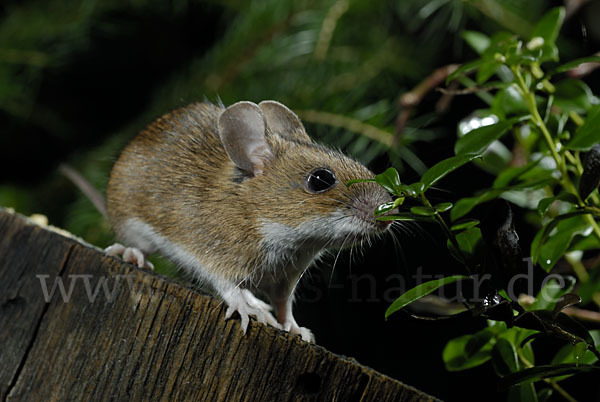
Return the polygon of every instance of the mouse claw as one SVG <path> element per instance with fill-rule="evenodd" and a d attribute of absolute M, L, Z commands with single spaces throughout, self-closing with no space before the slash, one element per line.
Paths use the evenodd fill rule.
<path fill-rule="evenodd" d="M 291 334 L 300 335 L 303 340 L 311 343 L 315 343 L 315 337 L 311 330 L 305 327 L 300 327 L 296 322 L 293 316 L 290 320 L 289 317 L 283 324 L 283 329 Z"/>
<path fill-rule="evenodd" d="M 247 289 L 239 289 L 235 292 L 235 296 L 231 295 L 230 297 L 225 298 L 225 300 L 228 305 L 225 315 L 225 319 L 230 319 L 235 311 L 240 315 L 241 321 L 241 328 L 245 335 L 249 324 L 249 317 L 254 316 L 258 322 L 270 325 L 279 329 L 284 329 L 271 313 L 272 307 L 268 304 L 257 298 Z"/>
<path fill-rule="evenodd" d="M 148 268 L 154 271 L 154 266 L 151 262 L 147 260 L 144 254 L 140 249 L 134 248 L 126 247 L 118 243 L 115 243 L 104 250 L 110 256 L 122 256 L 123 260 L 128 263 L 134 264 L 140 268 Z"/>
<path fill-rule="evenodd" d="M 226 312 L 225 317 L 226 320 L 230 319 L 233 315 L 233 313 L 237 311 L 240 316 L 241 320 L 241 328 L 244 335 L 246 334 L 248 325 L 249 323 L 249 315 L 244 312 L 241 311 L 237 308 L 230 306 L 229 306 Z"/>
<path fill-rule="evenodd" d="M 289 331 L 290 333 L 300 335 L 302 339 L 303 340 L 307 342 L 314 343 L 315 343 L 315 339 L 314 335 L 311 330 L 305 327 L 293 326 L 292 326 Z"/>

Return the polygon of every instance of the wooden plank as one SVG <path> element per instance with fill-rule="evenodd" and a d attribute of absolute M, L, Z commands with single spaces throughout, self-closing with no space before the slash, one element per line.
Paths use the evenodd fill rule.
<path fill-rule="evenodd" d="M 70 400 L 74 399 L 115 400 L 159 399 L 180 400 L 267 401 L 328 400 L 351 401 L 430 401 L 434 398 L 350 360 L 333 354 L 321 347 L 303 342 L 297 337 L 252 321 L 247 334 L 243 335 L 239 327 L 239 320 L 224 320 L 225 307 L 217 300 L 178 283 L 121 262 L 77 241 L 29 224 L 20 217 L 0 211 L 0 273 L 11 280 L 0 283 L 2 307 L 0 311 L 1 336 L 0 365 L 5 369 L 0 373 L 2 400 Z M 47 274 L 46 282 L 49 290 L 58 276 L 67 291 L 73 286 L 68 301 L 57 290 L 48 304 L 44 302 L 39 273 Z M 106 295 L 100 281 L 106 281 Z"/>
<path fill-rule="evenodd" d="M 41 320 L 47 309 L 47 305 L 42 296 L 37 275 L 47 275 L 49 281 L 54 281 L 64 267 L 70 251 L 74 244 L 62 241 L 56 241 L 56 235 L 35 225 L 26 225 L 23 220 L 0 210 L 0 279 L 0 349 L 0 399 L 4 400 L 8 391 L 14 384 L 18 373 L 30 350 Z M 45 263 L 52 260 L 52 264 Z"/>

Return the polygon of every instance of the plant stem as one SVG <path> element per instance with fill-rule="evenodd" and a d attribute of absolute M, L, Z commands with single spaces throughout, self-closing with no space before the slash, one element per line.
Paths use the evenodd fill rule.
<path fill-rule="evenodd" d="M 576 402 L 578 401 L 569 394 L 557 383 L 553 379 L 546 378 L 542 380 L 550 385 L 554 389 L 569 402 Z M 534 364 L 529 361 L 523 354 L 521 348 L 516 348 L 518 356 L 521 361 L 526 368 L 534 367 Z"/>
<path fill-rule="evenodd" d="M 571 253 L 566 253 L 565 256 L 566 261 L 570 264 L 574 272 L 580 281 L 581 282 L 585 282 L 589 280 L 589 276 L 585 267 L 581 261 L 581 255 L 577 256 L 573 256 Z"/>
<path fill-rule="evenodd" d="M 461 261 L 460 261 L 465 267 L 469 275 L 472 275 L 472 272 L 467 262 L 467 258 L 466 257 L 460 248 L 455 236 L 454 235 L 439 212 L 435 211 L 434 218 L 439 225 L 440 225 L 446 236 L 450 241 L 452 245 Z M 419 196 L 422 203 L 426 206 L 430 208 L 434 209 L 429 201 L 422 192 Z"/>
<path fill-rule="evenodd" d="M 537 108 L 534 93 L 530 91 L 524 80 L 519 68 L 521 66 L 514 66 L 510 68 L 517 79 L 519 86 L 528 105 L 534 123 L 541 131 L 555 161 L 560 171 L 566 174 L 563 170 L 565 167 L 564 162 L 556 150 L 556 145 L 553 140 L 552 137 L 542 119 Z"/>
<path fill-rule="evenodd" d="M 532 116 L 531 119 L 541 132 L 544 138 L 561 175 L 561 183 L 563 188 L 567 191 L 575 195 L 578 201 L 578 207 L 585 207 L 585 204 L 571 180 L 568 174 L 566 162 L 559 154 L 557 150 L 557 145 L 539 113 L 535 99 L 535 95 L 528 87 L 520 71 L 520 66 L 512 66 L 511 70 L 517 79 L 518 84 Z M 600 227 L 593 217 L 587 214 L 583 217 L 589 225 L 591 225 L 596 236 L 600 239 Z"/>

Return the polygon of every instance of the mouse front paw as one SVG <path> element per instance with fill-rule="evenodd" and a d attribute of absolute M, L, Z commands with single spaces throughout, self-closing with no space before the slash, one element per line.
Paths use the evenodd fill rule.
<path fill-rule="evenodd" d="M 312 343 L 315 343 L 315 339 L 314 335 L 311 330 L 305 327 L 301 327 L 294 321 L 296 320 L 292 320 L 285 323 L 284 322 L 283 329 L 293 334 L 301 336 L 302 340 Z"/>
<path fill-rule="evenodd" d="M 249 316 L 254 316 L 259 323 L 268 324 L 282 330 L 282 327 L 273 316 L 271 313 L 272 307 L 256 297 L 247 289 L 237 289 L 237 291 L 225 297 L 224 298 L 228 306 L 226 313 L 226 319 L 230 319 L 234 312 L 236 312 L 240 315 L 242 331 L 246 333 L 249 322 Z"/>
<path fill-rule="evenodd" d="M 147 260 L 144 254 L 141 250 L 136 248 L 126 247 L 118 243 L 115 243 L 104 250 L 110 256 L 121 256 L 124 261 L 128 263 L 134 264 L 140 268 L 148 268 L 154 271 L 154 267 L 151 262 Z"/>

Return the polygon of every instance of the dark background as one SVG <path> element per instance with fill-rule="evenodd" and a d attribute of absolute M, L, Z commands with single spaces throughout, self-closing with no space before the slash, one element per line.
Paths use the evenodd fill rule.
<path fill-rule="evenodd" d="M 526 37 L 537 19 L 561 1 L 424 1 L 410 0 L 373 2 L 365 0 L 343 1 L 162 1 L 4 1 L 0 9 L 0 204 L 24 214 L 43 213 L 53 225 L 64 227 L 101 248 L 114 241 L 108 225 L 73 185 L 57 173 L 56 167 L 65 161 L 77 168 L 98 188 L 104 190 L 112 163 L 125 143 L 153 119 L 174 108 L 205 99 L 230 104 L 240 100 L 278 99 L 294 110 L 318 110 L 351 117 L 393 133 L 395 120 L 400 110 L 398 99 L 439 67 L 476 57 L 459 35 L 463 28 L 491 33 L 506 29 Z M 313 268 L 298 295 L 297 322 L 314 330 L 317 343 L 445 400 L 505 400 L 505 394 L 496 391 L 496 376 L 490 363 L 465 372 L 447 373 L 440 355 L 447 340 L 482 328 L 486 323 L 472 319 L 433 322 L 417 321 L 398 313 L 386 322 L 383 314 L 397 293 L 388 293 L 399 286 L 393 275 L 402 275 L 408 287 L 418 266 L 431 275 L 460 273 L 445 250 L 441 235 L 435 226 L 408 224 L 391 235 L 362 250 L 335 252 Z M 357 133 L 306 121 L 307 129 L 317 140 L 343 149 L 379 172 L 392 165 L 399 169 L 405 182 L 417 181 L 425 167 L 451 155 L 458 122 L 484 104 L 474 96 L 457 96 L 443 113 L 435 111 L 441 95 L 433 91 L 415 108 L 397 149 L 391 150 Z M 558 42 L 563 60 L 587 56 L 600 50 L 600 4 L 588 1 L 569 15 Z M 430 198 L 451 201 L 488 186 L 494 177 L 472 166 L 462 168 L 442 181 Z M 563 383 L 580 400 L 594 400 L 600 394 L 597 382 L 587 374 Z M 516 209 L 518 233 L 526 245 L 538 229 L 526 221 L 527 212 Z M 324 57 L 314 56 L 326 22 L 336 24 Z M 597 72 L 584 80 L 598 94 L 600 78 Z M 176 275 L 169 264 L 156 258 L 159 272 Z M 473 217 L 485 217 L 486 209 L 474 210 Z M 550 350 L 559 344 L 541 344 Z M 337 9 L 346 10 L 333 18 Z"/>

